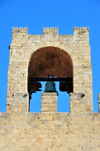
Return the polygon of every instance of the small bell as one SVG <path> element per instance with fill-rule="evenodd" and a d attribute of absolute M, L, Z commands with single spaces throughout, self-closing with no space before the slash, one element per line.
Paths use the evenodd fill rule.
<path fill-rule="evenodd" d="M 52 81 L 48 81 L 46 84 L 45 92 L 57 92 L 55 88 L 55 83 Z"/>

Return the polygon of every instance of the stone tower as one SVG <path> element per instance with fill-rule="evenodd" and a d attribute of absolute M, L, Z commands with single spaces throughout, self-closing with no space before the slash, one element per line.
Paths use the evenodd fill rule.
<path fill-rule="evenodd" d="M 92 76 L 91 61 L 89 39 L 89 30 L 86 26 L 85 28 L 74 28 L 73 35 L 58 35 L 58 28 L 43 28 L 43 35 L 28 35 L 28 28 L 12 28 L 12 42 L 10 46 L 10 57 L 8 75 L 8 81 L 7 100 L 6 113 L 0 113 L 0 150 L 3 151 L 71 151 L 69 150 L 76 151 L 100 151 L 100 114 L 93 113 L 92 81 Z M 43 92 L 41 99 L 41 113 L 29 113 L 29 107 L 31 94 L 38 90 L 40 83 L 36 82 L 31 83 L 30 79 L 40 78 L 46 78 L 48 75 L 60 78 L 72 79 L 66 82 L 64 87 L 64 91 L 67 91 L 70 95 L 70 113 L 57 113 L 57 93 L 50 93 Z M 98 96 L 99 104 L 100 102 L 100 93 Z"/>

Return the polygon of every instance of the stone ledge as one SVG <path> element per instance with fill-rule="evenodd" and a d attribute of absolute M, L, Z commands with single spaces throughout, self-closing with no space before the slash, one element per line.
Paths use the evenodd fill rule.
<path fill-rule="evenodd" d="M 44 92 L 43 91 L 42 96 L 57 96 L 58 95 L 57 92 Z"/>

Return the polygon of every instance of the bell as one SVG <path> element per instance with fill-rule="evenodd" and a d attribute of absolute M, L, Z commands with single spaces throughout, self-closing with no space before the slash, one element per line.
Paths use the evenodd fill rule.
<path fill-rule="evenodd" d="M 57 92 L 55 88 L 55 83 L 52 81 L 48 81 L 46 84 L 45 92 Z"/>

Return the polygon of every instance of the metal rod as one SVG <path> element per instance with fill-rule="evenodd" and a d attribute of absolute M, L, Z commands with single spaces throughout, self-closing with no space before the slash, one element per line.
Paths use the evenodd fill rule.
<path fill-rule="evenodd" d="M 72 78 L 29 78 L 30 83 L 32 81 L 72 81 Z"/>

